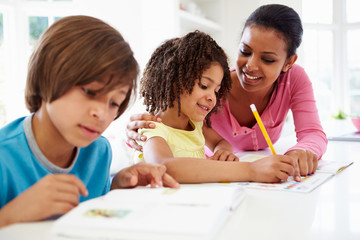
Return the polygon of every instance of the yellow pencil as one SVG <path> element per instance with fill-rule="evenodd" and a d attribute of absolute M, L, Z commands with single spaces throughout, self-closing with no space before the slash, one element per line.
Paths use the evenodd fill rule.
<path fill-rule="evenodd" d="M 260 128 L 263 134 L 265 139 L 273 154 L 276 155 L 276 153 L 272 143 L 264 126 L 260 117 L 258 113 L 255 105 L 253 104 L 251 104 L 250 107 Z"/>

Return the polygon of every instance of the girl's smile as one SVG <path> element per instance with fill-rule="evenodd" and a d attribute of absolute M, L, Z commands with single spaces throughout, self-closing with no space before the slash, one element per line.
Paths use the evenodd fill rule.
<path fill-rule="evenodd" d="M 206 113 L 207 114 L 210 112 L 213 107 L 205 106 L 200 104 L 196 104 L 200 107 L 200 109 Z"/>
<path fill-rule="evenodd" d="M 181 106 L 181 113 L 189 119 L 196 121 L 203 121 L 207 115 L 215 106 L 217 102 L 217 92 L 219 91 L 224 73 L 219 63 L 213 63 L 210 68 L 209 68 L 203 72 L 202 76 L 194 86 L 191 94 L 182 94 L 180 98 Z"/>

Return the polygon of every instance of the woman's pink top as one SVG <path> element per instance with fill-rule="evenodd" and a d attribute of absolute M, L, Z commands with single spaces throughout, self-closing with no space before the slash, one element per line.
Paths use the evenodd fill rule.
<path fill-rule="evenodd" d="M 315 101 L 311 82 L 303 68 L 298 65 L 294 65 L 286 73 L 282 73 L 277 80 L 277 85 L 266 108 L 260 116 L 272 142 L 275 143 L 279 138 L 289 110 L 291 109 L 294 121 L 297 140 L 297 144 L 287 150 L 302 149 L 310 150 L 319 156 L 319 160 L 326 150 L 327 144 L 327 139 L 321 125 Z M 268 146 L 257 123 L 251 128 L 240 125 L 230 111 L 228 100 L 226 101 L 221 111 L 211 116 L 212 128 L 216 131 L 233 146 L 235 152 L 246 150 L 257 150 L 266 148 Z"/>

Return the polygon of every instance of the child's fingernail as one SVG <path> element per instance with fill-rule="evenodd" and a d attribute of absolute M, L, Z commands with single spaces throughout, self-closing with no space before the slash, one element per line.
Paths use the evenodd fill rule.
<path fill-rule="evenodd" d="M 157 118 L 157 121 L 160 122 L 161 122 L 161 118 Z"/>

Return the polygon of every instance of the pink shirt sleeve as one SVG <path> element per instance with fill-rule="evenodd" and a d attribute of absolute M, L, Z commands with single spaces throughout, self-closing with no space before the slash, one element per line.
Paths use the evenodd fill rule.
<path fill-rule="evenodd" d="M 302 67 L 295 65 L 286 76 L 289 83 L 290 99 L 289 106 L 292 112 L 293 116 L 297 140 L 297 144 L 289 149 L 287 150 L 289 151 L 297 149 L 303 149 L 310 150 L 319 156 L 319 160 L 325 152 L 327 147 L 327 139 L 325 134 L 323 131 L 320 121 L 313 92 L 312 84 L 308 76 Z"/>

